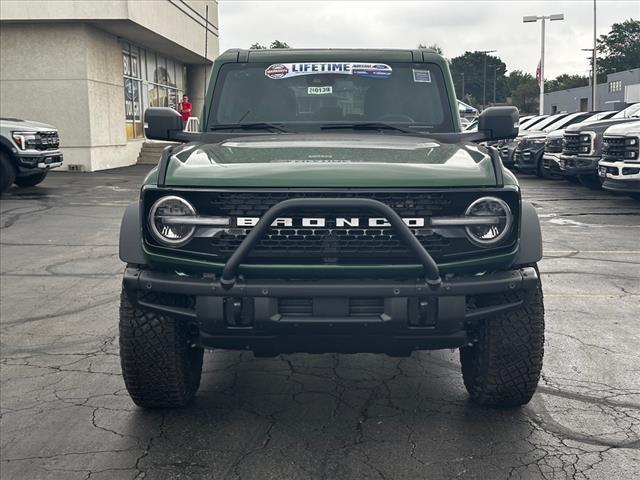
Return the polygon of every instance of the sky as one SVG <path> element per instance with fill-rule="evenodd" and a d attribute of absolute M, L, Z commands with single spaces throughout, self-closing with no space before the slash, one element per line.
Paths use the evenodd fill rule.
<path fill-rule="evenodd" d="M 507 64 L 508 71 L 520 70 L 534 74 L 540 55 L 540 22 L 523 24 L 522 17 L 526 15 L 545 15 L 561 13 L 565 15 L 565 21 L 546 22 L 545 78 L 550 79 L 562 74 L 587 74 L 589 69 L 588 52 L 582 52 L 580 48 L 591 48 L 593 41 L 593 4 L 592 0 L 554 1 L 411 1 L 389 0 L 384 1 L 348 0 L 329 1 L 295 0 L 219 0 L 220 52 L 232 48 L 248 48 L 254 41 L 266 45 L 275 39 L 287 42 L 291 47 L 308 48 L 316 47 L 375 48 L 416 48 L 419 43 L 429 45 L 435 43 L 442 48 L 445 56 L 451 58 L 462 54 L 467 50 L 497 50 L 496 54 Z M 640 1 L 597 0 L 597 35 L 606 34 L 612 24 L 629 18 L 640 19 Z"/>

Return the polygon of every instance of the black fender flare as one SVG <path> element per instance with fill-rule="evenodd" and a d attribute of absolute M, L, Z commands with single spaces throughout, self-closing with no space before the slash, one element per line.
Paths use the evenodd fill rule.
<path fill-rule="evenodd" d="M 543 255 L 542 237 L 540 223 L 537 212 L 532 204 L 522 200 L 522 210 L 519 249 L 513 264 L 519 266 L 533 264 L 541 260 Z"/>
<path fill-rule="evenodd" d="M 146 265 L 146 260 L 142 246 L 142 227 L 140 206 L 140 202 L 138 201 L 131 204 L 126 208 L 121 224 L 119 242 L 119 256 L 122 261 L 129 264 Z"/>

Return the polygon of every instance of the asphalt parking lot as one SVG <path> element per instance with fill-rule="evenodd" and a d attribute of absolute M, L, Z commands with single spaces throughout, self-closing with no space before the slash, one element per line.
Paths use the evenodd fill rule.
<path fill-rule="evenodd" d="M 124 207 L 135 198 L 147 167 L 135 167 L 92 174 L 53 173 L 39 188 L 13 189 L 1 199 L 1 424 L 1 478 L 6 479 L 166 479 L 171 478 L 266 479 L 571 478 L 637 478 L 640 462 L 640 203 L 570 184 L 522 177 L 524 196 L 535 203 L 543 223 L 545 255 L 541 267 L 547 314 L 546 356 L 541 384 L 531 403 L 524 408 L 504 410 L 482 408 L 470 403 L 461 380 L 457 351 L 422 352 L 405 359 L 374 355 L 290 355 L 260 360 L 247 353 L 220 351 L 206 353 L 202 385 L 194 403 L 183 410 L 145 411 L 134 406 L 124 388 L 119 365 L 117 331 L 120 278 L 123 267 L 117 256 L 118 229 Z"/>

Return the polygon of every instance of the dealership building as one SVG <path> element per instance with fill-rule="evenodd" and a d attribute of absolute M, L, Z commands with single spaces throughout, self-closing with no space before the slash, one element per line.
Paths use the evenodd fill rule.
<path fill-rule="evenodd" d="M 183 94 L 188 94 L 193 105 L 193 115 L 198 116 L 203 104 L 207 78 L 213 60 L 218 54 L 218 14 L 216 1 L 173 0 L 84 0 L 46 1 L 0 1 L 0 116 L 32 120 L 51 124 L 59 129 L 65 167 L 83 171 L 92 171 L 129 165 L 135 163 L 144 140 L 143 113 L 148 106 L 163 106 L 176 108 Z"/>
<path fill-rule="evenodd" d="M 619 110 L 632 103 L 640 102 L 640 68 L 608 74 L 606 83 L 598 84 L 596 94 L 597 102 L 596 109 L 592 105 L 592 99 L 591 86 L 586 86 L 551 92 L 544 94 L 544 104 L 545 114 L 598 110 Z"/>

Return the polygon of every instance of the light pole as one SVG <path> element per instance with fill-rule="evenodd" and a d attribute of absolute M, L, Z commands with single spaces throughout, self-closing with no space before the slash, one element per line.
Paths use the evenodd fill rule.
<path fill-rule="evenodd" d="M 560 20 L 564 20 L 564 14 L 554 14 L 546 16 L 523 16 L 523 22 L 526 23 L 536 22 L 541 19 L 541 47 L 540 70 L 540 86 L 539 109 L 540 115 L 544 114 L 544 71 L 545 49 L 545 22 L 547 19 L 553 21 Z"/>
<path fill-rule="evenodd" d="M 591 110 L 593 111 L 597 110 L 596 105 L 597 100 L 596 97 L 597 86 L 596 81 L 596 72 L 595 68 L 596 58 L 596 50 L 591 48 L 583 48 L 582 51 L 591 52 L 591 57 L 586 58 L 591 61 L 592 68 L 591 71 L 591 82 L 592 92 L 591 98 L 592 102 L 592 106 Z"/>
<path fill-rule="evenodd" d="M 596 32 L 596 0 L 593 0 L 593 41 L 592 80 L 592 108 L 594 111 L 597 110 L 597 76 L 596 72 L 597 54 L 596 47 L 597 49 Z"/>
<path fill-rule="evenodd" d="M 496 50 L 483 50 L 485 51 L 480 51 L 478 52 L 484 54 L 483 75 L 483 100 L 482 105 L 483 111 L 486 106 L 486 76 L 487 58 L 487 54 L 490 53 L 496 52 Z"/>
<path fill-rule="evenodd" d="M 495 106 L 496 102 L 496 88 L 497 74 L 497 70 L 498 66 L 497 65 L 493 65 L 494 72 L 493 85 L 493 103 Z"/>

